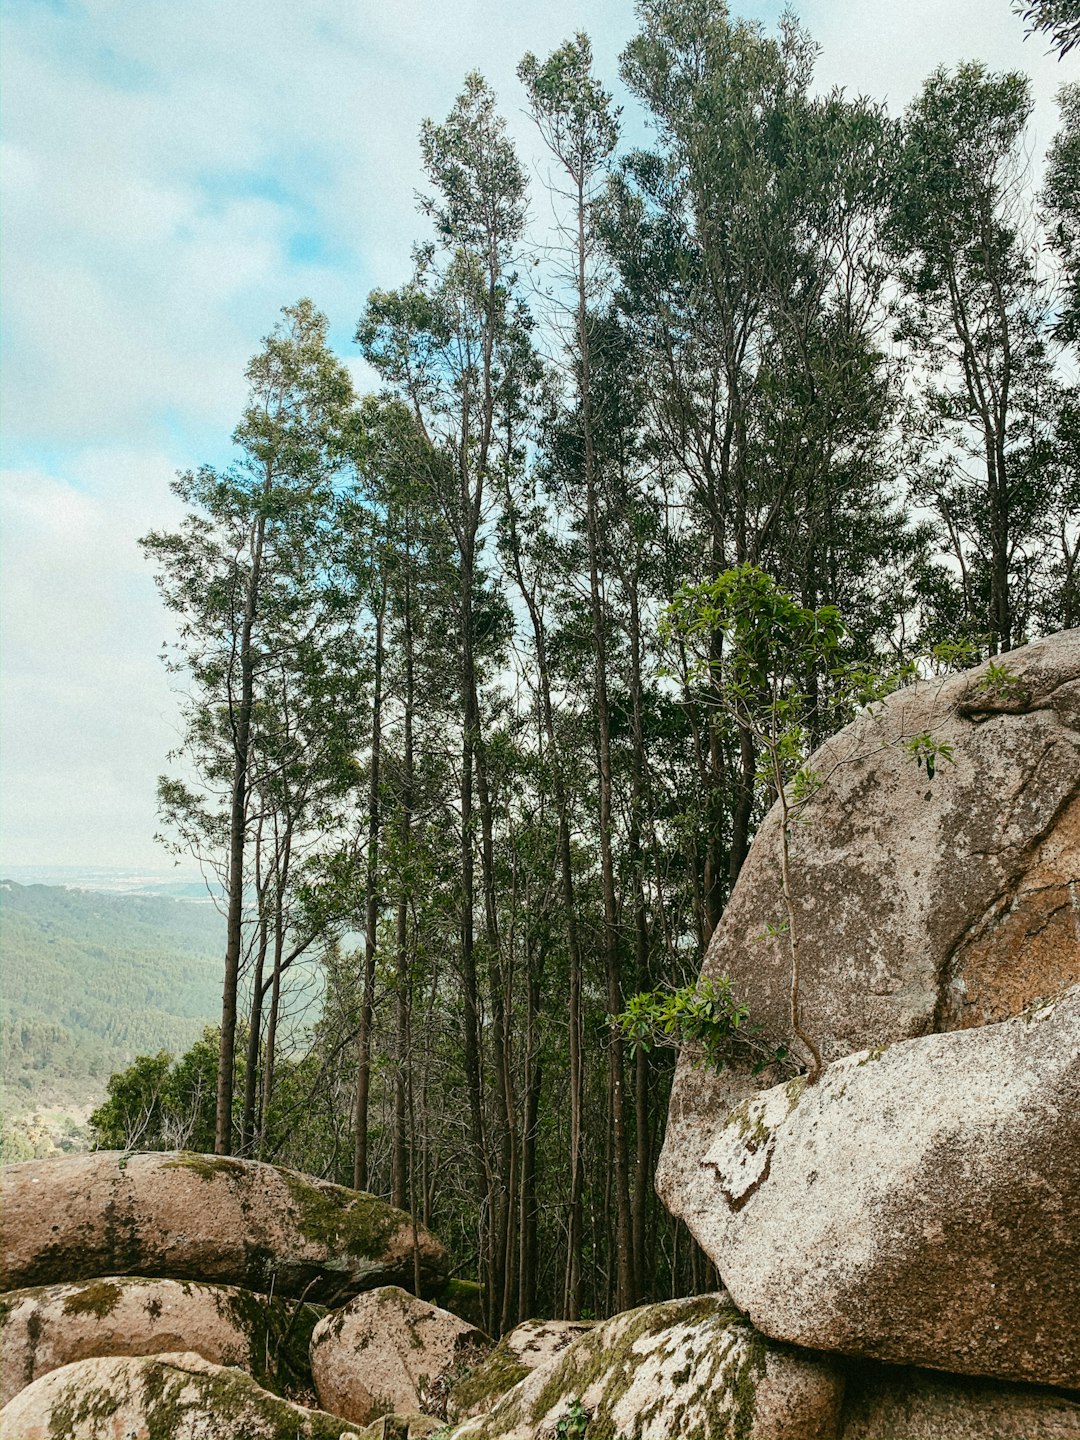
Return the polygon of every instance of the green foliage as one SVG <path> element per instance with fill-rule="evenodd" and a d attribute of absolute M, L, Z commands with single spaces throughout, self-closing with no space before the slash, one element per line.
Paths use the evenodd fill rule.
<path fill-rule="evenodd" d="M 214 1149 L 215 1100 L 219 1043 L 218 1030 L 207 1027 L 200 1039 L 176 1063 L 167 1051 L 137 1057 L 128 1068 L 114 1073 L 108 1080 L 106 1101 L 92 1113 L 89 1121 L 95 1149 L 169 1150 L 176 1149 L 206 1153 Z"/>
<path fill-rule="evenodd" d="M 937 516 L 937 545 L 951 563 L 933 565 L 923 573 L 924 627 L 930 638 L 989 631 L 995 648 L 1007 649 L 1060 612 L 1061 562 L 1074 563 L 1070 515 L 1075 514 L 1075 484 L 1054 437 L 1068 399 L 1049 344 L 1052 326 L 1051 294 L 1026 233 L 1023 137 L 1032 106 L 1030 82 L 1018 72 L 991 73 L 977 63 L 935 70 L 905 113 L 901 151 L 885 239 L 900 285 L 897 334 L 919 370 L 905 419 L 913 478 L 911 497 Z M 1053 167 L 1047 200 L 1071 204 L 1055 185 Z M 1066 212 L 1061 210 L 1063 257 L 1068 253 Z"/>
<path fill-rule="evenodd" d="M 570 1401 L 566 1414 L 557 1423 L 555 1429 L 556 1440 L 585 1440 L 591 1413 L 584 1406 L 580 1398 L 575 1398 Z"/>
<path fill-rule="evenodd" d="M 1060 128 L 1048 152 L 1041 198 L 1048 223 L 1050 243 L 1061 265 L 1062 293 L 1059 300 L 1056 333 L 1060 340 L 1080 351 L 1080 82 L 1062 86 L 1057 96 L 1060 113 Z"/>
<path fill-rule="evenodd" d="M 1080 3 L 1076 0 L 1013 0 L 1013 8 L 1029 26 L 1028 34 L 1039 33 L 1049 38 L 1052 47 L 1061 59 L 1080 44 Z"/>
<path fill-rule="evenodd" d="M 948 743 L 935 738 L 930 732 L 924 731 L 903 740 L 903 747 L 920 768 L 925 767 L 928 779 L 933 780 L 939 760 L 953 761 L 954 756 L 953 747 Z"/>
<path fill-rule="evenodd" d="M 760 1027 L 751 1023 L 748 1007 L 733 997 L 726 976 L 715 981 L 704 975 L 698 982 L 683 987 L 636 994 L 628 1001 L 626 1010 L 612 1018 L 634 1050 L 641 1049 L 647 1053 L 659 1044 L 677 1048 L 691 1043 L 699 1050 L 699 1062 L 719 1071 L 735 1057 L 751 1057 L 755 1063 L 755 1072 L 787 1058 L 786 1046 L 768 1046 L 761 1036 Z"/>
<path fill-rule="evenodd" d="M 721 712 L 752 733 L 761 745 L 761 783 L 775 794 L 778 786 L 792 784 L 792 802 L 801 805 L 820 787 L 821 779 L 805 767 L 814 739 L 851 717 L 857 707 L 885 694 L 898 677 L 849 662 L 843 653 L 847 632 L 836 606 L 806 607 L 782 589 L 770 575 L 750 564 L 723 571 L 715 580 L 680 589 L 666 614 L 662 625 L 668 638 L 695 644 L 696 663 L 690 674 Z"/>

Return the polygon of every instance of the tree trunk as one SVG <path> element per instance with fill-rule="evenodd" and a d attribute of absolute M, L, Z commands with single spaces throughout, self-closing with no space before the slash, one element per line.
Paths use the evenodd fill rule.
<path fill-rule="evenodd" d="M 253 636 L 257 610 L 266 520 L 260 513 L 252 538 L 252 564 L 246 594 L 239 649 L 241 692 L 239 706 L 233 711 L 231 692 L 229 708 L 233 737 L 233 760 L 230 803 L 229 862 L 227 881 L 227 945 L 223 989 L 215 1125 L 215 1154 L 231 1154 L 238 979 L 241 959 L 244 893 L 244 870 L 250 754 L 250 734 L 254 695 L 254 658 Z M 264 498 L 270 492 L 273 474 L 267 468 L 263 489 Z"/>
<path fill-rule="evenodd" d="M 365 890 L 365 952 L 358 1043 L 358 1055 L 354 1117 L 353 1189 L 366 1190 L 368 1183 L 368 1120 L 377 941 L 378 897 L 378 854 L 380 815 L 380 764 L 381 758 L 383 631 L 387 591 L 382 587 L 376 619 L 372 719 L 372 737 L 369 788 L 368 843 Z"/>

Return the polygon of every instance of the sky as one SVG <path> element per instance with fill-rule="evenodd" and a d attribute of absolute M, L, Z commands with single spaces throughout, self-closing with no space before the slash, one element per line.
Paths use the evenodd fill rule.
<path fill-rule="evenodd" d="M 177 470 L 223 461 L 246 394 L 242 370 L 284 306 L 307 294 L 330 318 L 332 340 L 363 390 L 373 384 L 351 340 L 367 292 L 407 278 L 411 242 L 424 233 L 414 200 L 423 183 L 416 137 L 423 118 L 446 116 L 468 70 L 479 68 L 494 87 L 539 193 L 543 164 L 514 71 L 527 49 L 543 57 L 578 29 L 591 34 L 598 71 L 619 99 L 618 54 L 635 30 L 634 0 L 194 0 L 3 0 L 0 69 L 0 864 L 162 867 L 171 862 L 155 841 L 155 782 L 179 736 L 176 686 L 159 661 L 172 630 L 136 541 L 180 518 L 168 483 Z M 1056 129 L 1055 91 L 1079 69 L 1050 56 L 1001 0 L 806 0 L 795 8 L 821 46 L 818 84 L 876 96 L 898 113 L 933 67 L 973 58 L 1031 75 L 1036 101 L 1029 147 L 1036 164 Z M 736 0 L 733 10 L 772 25 L 783 8 L 778 0 Z M 646 138 L 627 100 L 630 134 Z"/>

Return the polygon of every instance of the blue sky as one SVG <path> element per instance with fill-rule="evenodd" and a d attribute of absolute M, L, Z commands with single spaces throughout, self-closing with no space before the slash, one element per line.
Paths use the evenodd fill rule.
<path fill-rule="evenodd" d="M 283 305 L 309 294 L 330 317 L 334 341 L 362 387 L 369 381 L 350 341 L 368 289 L 405 279 L 411 242 L 422 232 L 413 194 L 422 184 L 416 139 L 421 119 L 446 115 L 468 69 L 479 68 L 494 85 L 527 164 L 539 174 L 543 160 L 523 112 L 515 65 L 528 48 L 544 55 L 578 28 L 592 35 L 599 72 L 615 86 L 619 51 L 634 31 L 633 0 L 260 0 L 10 0 L 2 7 L 2 346 L 3 730 L 0 843 L 11 864 L 164 864 L 154 844 L 154 780 L 177 737 L 177 703 L 156 655 L 170 630 L 135 540 L 177 518 L 167 485 L 175 470 L 222 458 L 244 398 L 243 367 Z M 1001 0 L 806 0 L 799 13 L 823 47 L 818 81 L 879 96 L 899 110 L 934 65 L 972 58 L 1029 72 L 1038 98 L 1030 149 L 1036 161 L 1055 130 L 1054 91 L 1078 72 L 1048 57 Z M 741 11 L 772 23 L 782 7 L 773 0 L 747 0 Z"/>

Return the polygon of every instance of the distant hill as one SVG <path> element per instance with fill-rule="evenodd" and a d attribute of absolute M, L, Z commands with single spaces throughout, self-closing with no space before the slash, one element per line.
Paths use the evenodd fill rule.
<path fill-rule="evenodd" d="M 142 895 L 70 889 L 2 880 L 0 884 L 0 1063 L 5 1120 L 44 1110 L 84 1112 L 103 1097 L 108 1076 L 138 1055 L 164 1049 L 181 1054 L 220 1013 L 224 921 L 212 905 Z"/>

